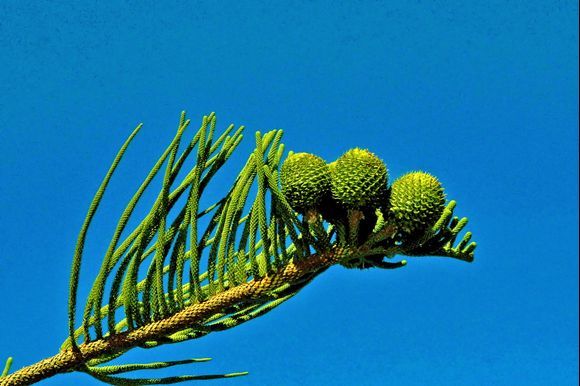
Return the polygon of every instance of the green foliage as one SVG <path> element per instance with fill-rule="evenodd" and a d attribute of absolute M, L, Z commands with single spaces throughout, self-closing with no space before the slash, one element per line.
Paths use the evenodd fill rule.
<path fill-rule="evenodd" d="M 183 112 L 175 136 L 157 161 L 127 205 L 120 217 L 85 305 L 81 327 L 74 329 L 80 268 L 87 231 L 113 173 L 131 141 L 140 129 L 140 124 L 124 144 L 96 194 L 80 233 L 73 261 L 69 307 L 70 337 L 62 346 L 63 350 L 76 347 L 80 343 L 94 341 L 137 329 L 171 316 L 191 305 L 203 302 L 209 298 L 237 285 L 269 275 L 292 260 L 306 257 L 311 253 L 309 241 L 321 248 L 328 248 L 329 241 L 324 232 L 322 241 L 311 235 L 306 240 L 301 235 L 305 230 L 279 187 L 279 169 L 284 147 L 280 142 L 283 131 L 274 130 L 264 134 L 256 133 L 256 147 L 232 185 L 231 189 L 204 209 L 199 207 L 207 187 L 241 141 L 243 127 L 236 129 L 231 124 L 220 137 L 215 138 L 216 118 L 214 114 L 204 117 L 201 127 L 180 153 L 179 148 L 186 129 L 190 123 Z M 211 332 L 231 328 L 266 313 L 298 292 L 305 284 L 275 290 L 272 296 L 209 318 L 198 326 L 190 327 L 141 345 L 146 348 L 198 338 Z M 152 182 L 163 168 L 162 186 L 149 211 L 131 232 L 124 232 L 135 208 Z M 93 366 L 87 372 L 105 381 L 108 376 Z M 188 157 L 195 155 L 195 165 L 187 172 L 182 171 Z M 96 366 L 118 357 L 120 353 L 90 362 Z M 256 194 L 250 197 L 253 186 Z"/>
<path fill-rule="evenodd" d="M 198 380 L 210 380 L 215 379 L 230 378 L 247 375 L 247 372 L 243 372 L 224 374 L 200 375 L 187 375 L 159 378 L 128 378 L 116 376 L 115 375 L 142 370 L 153 370 L 166 368 L 180 365 L 211 361 L 211 358 L 197 358 L 195 359 L 188 359 L 177 361 L 157 362 L 141 364 L 116 365 L 106 366 L 86 366 L 81 371 L 85 372 L 95 378 L 107 384 L 124 386 L 125 385 L 141 385 L 164 384 L 172 384 Z"/>
<path fill-rule="evenodd" d="M 6 361 L 5 366 L 2 372 L 1 374 L 0 372 L 0 378 L 7 376 L 9 372 L 12 365 L 13 359 L 12 357 L 8 357 Z"/>

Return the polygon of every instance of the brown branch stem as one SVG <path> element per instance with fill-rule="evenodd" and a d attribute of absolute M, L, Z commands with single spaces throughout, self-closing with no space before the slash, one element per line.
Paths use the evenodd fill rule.
<path fill-rule="evenodd" d="M 74 371 L 88 361 L 105 355 L 128 350 L 137 346 L 147 341 L 156 340 L 201 322 L 208 317 L 233 306 L 243 301 L 261 297 L 283 284 L 296 282 L 313 271 L 329 267 L 344 258 L 350 251 L 338 248 L 321 254 L 313 255 L 305 259 L 290 264 L 276 272 L 268 276 L 242 284 L 227 290 L 201 303 L 190 305 L 172 316 L 149 324 L 131 331 L 121 333 L 92 342 L 79 345 L 79 350 L 75 352 L 71 349 L 60 352 L 53 356 L 21 369 L 5 377 L 0 379 L 0 386 L 29 385 L 58 374 Z"/>

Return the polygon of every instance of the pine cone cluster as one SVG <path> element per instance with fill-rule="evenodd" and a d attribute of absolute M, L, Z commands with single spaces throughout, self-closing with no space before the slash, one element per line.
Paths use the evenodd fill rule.
<path fill-rule="evenodd" d="M 387 166 L 380 158 L 366 149 L 355 148 L 349 150 L 336 160 L 328 164 L 320 157 L 307 153 L 291 153 L 283 163 L 280 176 L 282 191 L 292 208 L 302 214 L 314 211 L 331 223 L 346 221 L 348 214 L 356 211 L 363 214 L 368 232 L 376 220 L 376 210 L 380 210 L 384 218 L 395 226 L 400 237 L 404 238 L 421 236 L 431 228 L 442 214 L 445 204 L 445 196 L 443 188 L 437 178 L 427 173 L 419 171 L 407 173 L 394 181 L 389 188 L 389 178 Z M 363 222 L 360 230 L 366 230 Z"/>

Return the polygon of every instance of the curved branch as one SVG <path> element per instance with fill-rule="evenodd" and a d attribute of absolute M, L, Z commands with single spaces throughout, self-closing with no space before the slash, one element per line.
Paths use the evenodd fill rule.
<path fill-rule="evenodd" d="M 193 325 L 222 310 L 248 300 L 261 297 L 284 284 L 298 282 L 311 273 L 334 265 L 352 253 L 348 248 L 336 248 L 332 250 L 290 263 L 273 274 L 257 280 L 253 280 L 234 287 L 216 295 L 204 302 L 192 305 L 170 317 L 154 322 L 140 328 L 78 346 L 78 351 L 68 349 L 32 365 L 23 368 L 4 378 L 0 379 L 0 386 L 29 385 L 57 374 L 74 371 L 90 360 L 101 356 L 131 349 L 149 340 L 159 339 Z"/>

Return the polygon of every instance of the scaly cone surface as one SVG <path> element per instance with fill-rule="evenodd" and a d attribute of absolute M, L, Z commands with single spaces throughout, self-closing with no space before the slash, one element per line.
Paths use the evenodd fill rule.
<path fill-rule="evenodd" d="M 398 228 L 403 232 L 407 234 L 423 234 L 438 220 L 444 210 L 445 200 L 445 196 L 443 188 L 437 178 L 427 173 L 418 171 L 408 173 L 395 180 L 391 188 L 390 201 L 390 212 L 393 217 Z"/>
<path fill-rule="evenodd" d="M 284 162 L 281 168 L 280 179 L 282 192 L 293 209 L 301 213 L 305 213 L 308 209 L 316 209 L 320 204 L 324 197 L 330 192 L 331 180 L 329 167 L 323 159 L 310 153 L 292 153 Z"/>
<path fill-rule="evenodd" d="M 386 202 L 387 192 L 388 173 L 387 168 L 384 162 L 374 154 L 366 149 L 355 148 L 348 151 L 338 158 L 331 169 L 332 183 L 332 195 L 335 200 L 346 208 L 351 209 L 378 208 Z"/>

